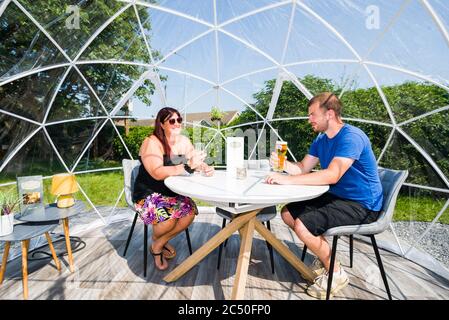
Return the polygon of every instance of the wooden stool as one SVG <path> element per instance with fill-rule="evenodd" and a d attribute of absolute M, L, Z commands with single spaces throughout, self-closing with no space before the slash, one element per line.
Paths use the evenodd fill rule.
<path fill-rule="evenodd" d="M 22 258 L 23 290 L 23 295 L 24 299 L 28 299 L 28 279 L 27 258 L 30 240 L 35 237 L 45 234 L 57 269 L 60 271 L 61 267 L 53 246 L 49 232 L 55 229 L 58 225 L 60 221 L 50 221 L 43 223 L 24 223 L 15 225 L 13 233 L 2 237 L 0 237 L 0 241 L 5 242 L 1 268 L 0 273 L 0 285 L 3 281 L 11 242 L 21 241 L 22 247 Z"/>

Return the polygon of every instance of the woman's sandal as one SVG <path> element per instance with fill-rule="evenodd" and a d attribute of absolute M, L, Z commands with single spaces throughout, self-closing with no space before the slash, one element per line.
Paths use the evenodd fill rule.
<path fill-rule="evenodd" d="M 167 259 L 174 259 L 172 258 L 176 257 L 176 250 L 171 251 L 168 247 L 164 245 L 163 250 L 165 250 L 171 254 L 169 255 L 165 255 L 163 256 Z"/>
<path fill-rule="evenodd" d="M 156 258 L 154 257 L 160 256 L 161 265 L 163 265 L 163 259 L 164 257 L 162 251 L 158 253 L 154 253 L 150 245 L 150 252 L 154 258 L 155 260 Z M 155 267 L 159 270 L 163 271 L 167 269 L 169 267 L 167 266 L 166 268 L 162 268 L 158 267 L 156 263 L 155 262 Z"/>

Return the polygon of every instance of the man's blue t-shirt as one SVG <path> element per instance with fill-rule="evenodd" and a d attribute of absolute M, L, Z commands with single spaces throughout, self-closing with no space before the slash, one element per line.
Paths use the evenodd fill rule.
<path fill-rule="evenodd" d="M 326 169 L 334 157 L 339 157 L 350 158 L 355 160 L 351 166 L 340 179 L 336 184 L 330 186 L 329 192 L 341 198 L 356 201 L 366 208 L 375 211 L 381 210 L 383 200 L 382 189 L 378 173 L 376 160 L 369 139 L 362 130 L 354 126 L 345 123 L 336 136 L 331 139 L 325 134 L 319 135 L 313 142 L 309 150 L 309 154 L 319 159 L 322 169 Z"/>

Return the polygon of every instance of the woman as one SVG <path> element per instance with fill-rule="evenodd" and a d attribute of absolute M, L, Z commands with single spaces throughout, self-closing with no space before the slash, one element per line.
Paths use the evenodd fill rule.
<path fill-rule="evenodd" d="M 137 211 L 145 224 L 153 224 L 152 243 L 149 250 L 154 257 L 155 266 L 160 270 L 168 269 L 167 259 L 175 258 L 176 253 L 175 248 L 167 242 L 187 228 L 193 221 L 198 211 L 196 206 L 192 199 L 180 195 L 173 192 L 165 186 L 164 181 L 168 176 L 184 175 L 186 171 L 203 170 L 206 176 L 213 176 L 214 169 L 203 162 L 205 155 L 196 153 L 188 137 L 181 135 L 181 128 L 182 118 L 179 112 L 173 108 L 166 107 L 160 110 L 157 115 L 153 134 L 146 138 L 142 144 L 139 153 L 139 158 L 141 165 L 134 185 L 133 198 Z"/>

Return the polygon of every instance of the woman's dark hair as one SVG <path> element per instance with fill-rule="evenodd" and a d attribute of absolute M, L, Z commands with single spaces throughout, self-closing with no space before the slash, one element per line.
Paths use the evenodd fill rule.
<path fill-rule="evenodd" d="M 164 149 L 164 154 L 170 156 L 171 152 L 171 149 L 168 142 L 164 132 L 164 129 L 162 128 L 162 124 L 166 121 L 171 118 L 171 117 L 175 112 L 180 118 L 181 116 L 179 112 L 179 111 L 173 108 L 169 107 L 165 107 L 165 108 L 160 109 L 156 117 L 155 124 L 155 128 L 153 134 L 153 135 L 157 137 L 162 144 Z"/>

